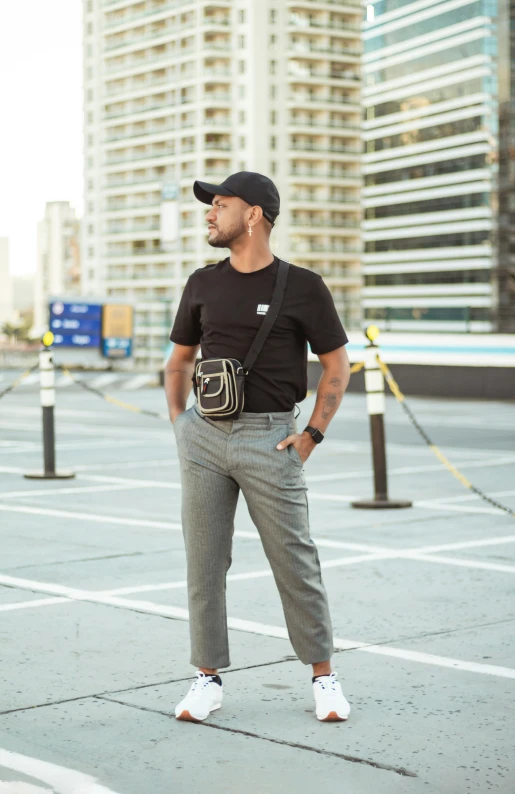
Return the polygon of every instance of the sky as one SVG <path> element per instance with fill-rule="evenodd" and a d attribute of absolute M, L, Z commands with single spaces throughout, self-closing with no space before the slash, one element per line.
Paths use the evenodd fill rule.
<path fill-rule="evenodd" d="M 82 215 L 82 0 L 24 0 L 20 2 L 0 0 L 0 237 L 7 236 L 10 241 L 10 270 L 13 275 L 24 275 L 36 270 L 36 245 L 37 223 L 43 216 L 46 201 L 69 200 Z"/>

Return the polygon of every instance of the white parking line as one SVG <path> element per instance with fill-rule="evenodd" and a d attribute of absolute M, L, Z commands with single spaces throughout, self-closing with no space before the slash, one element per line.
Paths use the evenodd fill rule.
<path fill-rule="evenodd" d="M 371 468 L 358 471 L 329 473 L 313 475 L 306 475 L 307 482 L 322 482 L 346 479 L 362 479 L 366 477 L 370 477 L 372 473 Z M 470 461 L 469 459 L 459 460 L 455 457 L 453 461 L 461 469 L 479 468 L 509 465 L 515 462 L 515 456 L 500 457 L 498 456 L 491 459 Z M 414 466 L 394 467 L 388 469 L 388 475 L 392 476 L 407 474 L 411 475 L 439 471 L 443 473 L 447 473 L 441 463 L 421 466 Z"/>
<path fill-rule="evenodd" d="M 98 783 L 96 779 L 86 774 L 21 754 L 0 749 L 0 766 L 30 777 L 49 785 L 58 794 L 117 794 L 112 790 Z M 16 785 L 19 789 L 9 788 L 5 789 L 6 794 L 26 794 L 20 786 L 27 785 L 20 782 L 6 785 Z M 52 793 L 47 789 L 37 787 L 36 791 Z M 29 794 L 29 791 L 26 786 L 25 791 Z"/>
<path fill-rule="evenodd" d="M 88 386 L 89 385 L 94 388 L 98 388 L 103 387 L 120 379 L 118 373 L 105 373 L 95 378 L 88 382 Z"/>
<path fill-rule="evenodd" d="M 42 496 L 65 495 L 68 494 L 108 492 L 126 490 L 132 490 L 136 487 L 143 487 L 128 483 L 127 485 L 117 484 L 89 486 L 67 486 L 59 488 L 51 488 L 31 490 L 24 490 L 8 492 L 0 492 L 0 499 L 21 498 L 30 498 Z"/>
<path fill-rule="evenodd" d="M 495 508 L 480 507 L 475 505 L 465 506 L 460 506 L 448 503 L 457 497 L 449 497 L 447 502 L 445 497 L 439 497 L 433 500 L 417 500 L 413 501 L 413 507 L 439 511 L 445 511 L 495 515 L 500 515 L 500 511 Z M 83 479 L 98 482 L 110 483 L 122 485 L 126 483 L 128 488 L 156 488 L 181 490 L 180 482 L 152 480 L 131 479 L 101 475 L 83 475 Z M 7 498 L 51 495 L 53 493 L 80 493 L 79 487 L 74 491 L 74 487 L 66 487 L 61 490 L 50 490 L 5 492 L 0 494 L 0 498 Z M 309 490 L 309 497 L 311 501 L 334 502 L 340 502 L 344 504 L 349 504 L 356 499 L 356 495 L 346 494 L 328 494 Z M 119 487 L 99 487 L 97 491 L 119 490 Z M 95 492 L 95 488 L 88 488 L 88 492 Z"/>
<path fill-rule="evenodd" d="M 18 602 L 0 605 L 0 612 L 4 612 L 23 609 L 33 607 L 39 607 L 52 605 L 65 602 L 69 600 L 61 597 L 55 597 L 57 598 L 36 599 L 22 602 Z"/>
<path fill-rule="evenodd" d="M 334 638 L 334 646 L 339 649 L 363 651 L 374 654 L 384 655 L 409 661 L 479 674 L 505 678 L 515 679 L 515 669 L 478 663 L 383 645 L 377 645 L 348 639 Z M 70 588 L 63 586 L 1 576 L 0 583 L 9 580 L 12 586 L 18 586 L 22 589 L 39 589 L 44 592 L 62 595 L 72 600 L 131 609 L 147 614 L 151 614 L 189 621 L 189 612 L 182 608 L 158 604 L 146 601 L 128 599 Z M 285 627 L 269 625 L 233 617 L 229 617 L 227 621 L 228 628 L 257 635 L 288 639 L 288 633 Z"/>
<path fill-rule="evenodd" d="M 0 504 L 0 511 L 32 515 L 40 515 L 66 519 L 70 518 L 97 523 L 106 523 L 156 529 L 182 531 L 182 524 L 178 523 L 143 519 L 135 519 L 128 517 L 97 514 L 28 506 Z M 425 553 L 497 545 L 515 542 L 515 534 L 471 541 L 425 547 L 418 549 L 403 551 L 399 551 L 371 545 L 342 542 L 330 539 L 314 537 L 314 541 L 319 547 L 343 549 L 378 554 L 386 553 L 389 558 L 393 553 L 401 557 Z M 238 530 L 234 532 L 234 537 L 238 538 L 258 540 L 259 536 L 258 532 Z"/>

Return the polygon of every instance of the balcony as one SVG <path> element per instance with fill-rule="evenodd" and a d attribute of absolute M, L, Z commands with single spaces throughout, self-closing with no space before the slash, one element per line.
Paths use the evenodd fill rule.
<path fill-rule="evenodd" d="M 360 228 L 360 222 L 357 220 L 347 219 L 340 221 L 332 220 L 328 220 L 321 218 L 307 218 L 303 219 L 295 218 L 290 222 L 290 226 L 295 227 L 310 227 L 310 229 L 318 234 L 322 233 L 322 230 L 326 228 L 333 229 L 351 229 L 355 230 Z"/>
<path fill-rule="evenodd" d="M 138 82 L 133 85 L 126 87 L 106 87 L 105 97 L 110 97 L 114 96 L 119 97 L 128 94 L 143 92 L 144 93 L 156 86 L 165 85 L 169 83 L 175 87 L 176 83 L 176 77 L 173 75 L 167 75 L 159 79 L 147 80 L 144 82 Z"/>
<path fill-rule="evenodd" d="M 106 167 L 119 164 L 137 162 L 142 160 L 155 159 L 166 157 L 173 157 L 175 153 L 172 151 L 165 151 L 167 152 L 143 153 L 136 155 L 114 158 L 106 160 L 105 165 Z"/>
<path fill-rule="evenodd" d="M 107 121 L 116 118 L 120 118 L 143 113 L 147 113 L 156 110 L 170 109 L 170 107 L 177 103 L 170 99 L 165 102 L 160 104 L 142 106 L 123 111 L 105 112 L 102 119 Z"/>
<path fill-rule="evenodd" d="M 326 198 L 321 197 L 316 194 L 309 194 L 300 192 L 290 194 L 290 205 L 293 210 L 295 204 L 303 206 L 307 204 L 311 204 L 320 205 L 315 208 L 322 210 L 326 208 L 325 205 L 351 205 L 353 209 L 360 209 L 359 195 L 353 194 L 348 194 L 332 195 Z"/>
<path fill-rule="evenodd" d="M 352 101 L 350 97 L 335 97 L 312 94 L 306 94 L 292 93 L 287 102 L 292 106 L 299 106 L 303 107 L 307 105 L 337 105 L 341 107 L 348 107 L 350 111 L 357 112 L 361 112 L 361 103 L 357 100 Z"/>
<path fill-rule="evenodd" d="M 136 234 L 142 232 L 151 232 L 160 230 L 160 224 L 135 224 L 128 228 L 125 226 L 121 226 L 111 227 L 106 230 L 106 236 L 112 236 L 120 234 Z"/>
<path fill-rule="evenodd" d="M 173 10 L 178 8 L 177 0 L 173 0 L 173 2 L 150 9 L 146 9 L 137 13 L 127 14 L 122 18 L 108 19 L 105 23 L 105 28 L 109 29 L 117 26 L 130 24 L 131 22 L 161 13 Z"/>
<path fill-rule="evenodd" d="M 320 4 L 325 5 L 334 5 L 338 6 L 345 5 L 353 9 L 353 13 L 361 13 L 362 5 L 358 0 L 287 0 L 287 5 L 289 8 L 298 7 L 305 7 L 303 6 L 320 8 Z"/>
<path fill-rule="evenodd" d="M 217 93 L 211 92 L 204 92 L 203 102 L 211 102 L 215 104 L 220 103 L 230 103 L 232 100 L 231 94 L 218 92 Z"/>
<path fill-rule="evenodd" d="M 362 54 L 362 50 L 357 48 L 329 48 L 310 44 L 303 42 L 291 42 L 288 47 L 288 55 L 293 56 L 300 54 L 307 54 L 311 53 L 328 55 L 338 57 L 350 56 L 359 58 Z"/>
<path fill-rule="evenodd" d="M 151 177 L 147 176 L 139 178 L 127 180 L 115 180 L 107 182 L 104 186 L 105 191 L 114 188 L 124 187 L 124 188 L 138 185 L 147 184 L 158 182 L 161 182 L 166 179 L 166 175 L 160 174 Z"/>
<path fill-rule="evenodd" d="M 318 254 L 322 253 L 326 254 L 343 255 L 349 255 L 355 258 L 355 255 L 360 253 L 362 250 L 360 246 L 353 245 L 331 244 L 316 243 L 307 241 L 300 243 L 292 241 L 288 249 L 294 252 L 306 255 L 307 254 Z"/>
<path fill-rule="evenodd" d="M 301 118 L 290 117 L 288 124 L 289 127 L 302 127 L 319 129 L 324 129 L 335 128 L 340 130 L 343 128 L 351 129 L 361 131 L 362 125 L 344 120 L 334 121 L 320 121 L 304 120 Z"/>
<path fill-rule="evenodd" d="M 361 32 L 361 26 L 360 24 L 337 20 L 333 20 L 329 19 L 325 21 L 314 20 L 306 17 L 291 15 L 287 23 L 289 27 L 305 30 L 313 29 L 322 29 L 330 31 L 335 30 L 358 32 Z"/>
<path fill-rule="evenodd" d="M 290 70 L 287 75 L 289 82 L 302 82 L 305 80 L 337 80 L 349 82 L 355 82 L 360 80 L 360 75 L 350 70 L 345 71 L 313 69 L 303 69 L 298 71 Z"/>
<path fill-rule="evenodd" d="M 160 247 L 156 249 L 138 249 L 128 253 L 125 248 L 121 251 L 111 250 L 106 251 L 105 258 L 110 259 L 126 260 L 135 257 L 139 257 L 146 256 L 144 257 L 163 256 L 170 256 L 170 252 L 161 250 Z"/>
<path fill-rule="evenodd" d="M 109 42 L 105 42 L 104 51 L 110 53 L 115 50 L 136 45 L 140 45 L 144 42 L 150 41 L 156 39 L 164 38 L 172 36 L 177 33 L 179 26 L 167 26 L 158 31 L 153 32 L 148 34 L 121 41 Z"/>
<path fill-rule="evenodd" d="M 363 148 L 355 146 L 333 145 L 334 146 L 297 143 L 292 143 L 290 146 L 290 151 L 312 152 L 333 153 L 338 153 L 361 154 Z"/>
<path fill-rule="evenodd" d="M 110 75 L 116 73 L 128 71 L 142 67 L 143 71 L 148 64 L 154 64 L 158 65 L 164 61 L 169 61 L 171 65 L 176 63 L 178 58 L 195 50 L 195 46 L 182 48 L 177 52 L 170 50 L 158 55 L 154 55 L 143 58 L 133 58 L 131 62 L 124 64 L 114 64 L 107 62 L 105 68 L 105 72 Z"/>
<path fill-rule="evenodd" d="M 230 24 L 230 20 L 226 17 L 219 16 L 213 15 L 207 15 L 201 20 L 201 24 L 205 26 L 223 26 L 228 27 Z"/>
<path fill-rule="evenodd" d="M 102 212 L 104 214 L 108 214 L 118 212 L 122 213 L 134 210 L 141 210 L 145 209 L 152 210 L 159 213 L 161 200 L 160 198 L 157 198 L 152 201 L 149 201 L 136 204 L 129 204 L 122 202 L 109 203 Z"/>
<path fill-rule="evenodd" d="M 211 151 L 213 150 L 230 152 L 232 149 L 232 145 L 228 142 L 224 142 L 208 141 L 204 143 L 204 150 Z"/>
<path fill-rule="evenodd" d="M 133 131 L 109 135 L 103 140 L 103 143 L 107 143 L 136 138 L 144 137 L 152 135 L 160 135 L 169 132 L 175 131 L 179 129 L 179 127 L 171 126 L 159 127 L 153 129 L 138 131 Z M 185 125 L 181 125 L 180 129 L 183 129 Z"/>

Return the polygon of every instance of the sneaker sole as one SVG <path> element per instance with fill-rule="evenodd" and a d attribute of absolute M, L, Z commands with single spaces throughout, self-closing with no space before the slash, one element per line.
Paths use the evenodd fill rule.
<path fill-rule="evenodd" d="M 316 717 L 321 721 L 325 721 L 329 722 L 336 721 L 345 721 L 349 718 L 347 716 L 343 717 L 339 716 L 335 711 L 331 711 L 327 716 L 323 717 Z"/>
<path fill-rule="evenodd" d="M 209 714 L 202 718 L 193 717 L 188 710 L 183 710 L 180 715 L 176 715 L 176 719 L 182 721 L 189 721 L 195 723 L 199 723 L 205 720 L 209 715 Z M 220 704 L 213 707 L 210 711 L 210 713 L 220 708 L 222 704 Z"/>

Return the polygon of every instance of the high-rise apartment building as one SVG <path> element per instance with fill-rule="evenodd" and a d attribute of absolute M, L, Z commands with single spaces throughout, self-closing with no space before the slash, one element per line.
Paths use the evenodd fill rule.
<path fill-rule="evenodd" d="M 72 206 L 66 201 L 55 201 L 46 203 L 44 218 L 38 223 L 37 236 L 37 266 L 34 287 L 34 333 L 39 334 L 47 330 L 49 321 L 48 308 L 49 298 L 53 296 L 79 296 L 81 287 L 80 274 L 80 223 Z"/>
<path fill-rule="evenodd" d="M 83 292 L 106 295 L 132 302 L 136 308 L 136 361 L 159 363 L 175 309 L 189 273 L 228 254 L 208 246 L 204 219 L 207 208 L 195 201 L 191 186 L 196 178 L 216 183 L 237 170 L 256 170 L 272 177 L 281 191 L 281 213 L 272 235 L 273 251 L 296 264 L 316 270 L 329 285 L 342 318 L 349 327 L 360 322 L 360 186 L 361 116 L 359 71 L 362 9 L 357 0 L 98 0 L 84 0 L 85 202 Z M 160 239 L 161 196 L 176 191 L 180 202 L 179 242 L 170 249 Z"/>
<path fill-rule="evenodd" d="M 515 6 L 511 0 L 372 0 L 366 9 L 363 79 L 365 157 L 364 220 L 364 317 L 392 330 L 447 331 L 515 331 L 515 105 L 514 84 Z"/>

